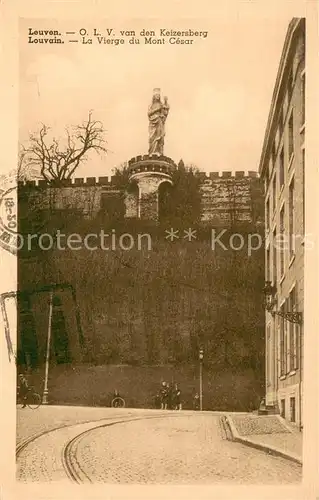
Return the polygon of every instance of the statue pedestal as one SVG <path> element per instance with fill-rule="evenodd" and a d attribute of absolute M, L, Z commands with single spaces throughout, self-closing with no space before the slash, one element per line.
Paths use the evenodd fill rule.
<path fill-rule="evenodd" d="M 172 175 L 175 169 L 177 168 L 175 163 L 171 158 L 157 155 L 144 155 L 132 158 L 129 162 L 129 176 L 130 182 L 136 182 L 138 189 L 137 216 L 142 219 L 158 220 L 159 208 L 159 197 L 158 192 L 159 186 L 165 182 L 172 185 Z"/>

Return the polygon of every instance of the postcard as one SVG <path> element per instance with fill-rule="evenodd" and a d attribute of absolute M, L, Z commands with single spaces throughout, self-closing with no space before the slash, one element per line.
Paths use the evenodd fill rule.
<path fill-rule="evenodd" d="M 317 263 L 316 220 L 318 179 L 317 142 L 318 15 L 316 2 L 234 2 L 193 4 L 189 2 L 153 3 L 40 2 L 3 3 L 3 164 L 0 177 L 0 257 L 2 277 L 0 291 L 3 381 L 2 498 L 65 498 L 70 493 L 84 498 L 162 498 L 170 494 L 187 498 L 276 498 L 316 498 L 318 481 L 318 342 L 316 332 Z"/>

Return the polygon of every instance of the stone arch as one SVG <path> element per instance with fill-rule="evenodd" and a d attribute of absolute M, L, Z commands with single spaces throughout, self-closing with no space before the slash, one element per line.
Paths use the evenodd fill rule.
<path fill-rule="evenodd" d="M 125 201 L 126 217 L 128 217 L 137 218 L 138 216 L 139 209 L 138 208 L 140 193 L 139 186 L 135 179 L 129 183 L 125 195 Z"/>
<path fill-rule="evenodd" d="M 164 219 L 169 216 L 170 210 L 170 204 L 172 189 L 172 183 L 170 180 L 166 179 L 159 184 L 158 191 L 158 217 L 160 221 Z"/>

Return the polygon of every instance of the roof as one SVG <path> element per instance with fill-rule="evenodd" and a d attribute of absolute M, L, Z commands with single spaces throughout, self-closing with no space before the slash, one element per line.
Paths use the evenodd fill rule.
<path fill-rule="evenodd" d="M 294 42 L 301 30 L 305 31 L 305 18 L 293 18 L 289 24 L 282 52 L 278 70 L 274 88 L 271 103 L 264 139 L 259 167 L 259 173 L 261 176 L 265 161 L 268 155 L 270 144 L 276 123 L 276 112 L 278 109 L 278 104 L 283 83 L 286 74 L 289 67 L 288 61 L 289 62 L 291 54 L 294 49 Z"/>

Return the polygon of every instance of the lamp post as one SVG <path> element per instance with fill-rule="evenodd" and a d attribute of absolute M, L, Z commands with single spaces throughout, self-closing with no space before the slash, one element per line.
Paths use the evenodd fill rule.
<path fill-rule="evenodd" d="M 202 411 L 203 407 L 203 382 L 202 369 L 204 353 L 202 346 L 199 350 L 199 371 L 200 369 L 199 375 L 200 393 L 200 411 Z"/>
<path fill-rule="evenodd" d="M 48 380 L 49 368 L 50 352 L 51 336 L 52 322 L 53 300 L 53 293 L 54 292 L 50 291 L 49 308 L 48 331 L 47 338 L 46 357 L 45 370 L 45 375 L 44 388 L 43 395 L 42 404 L 48 404 Z"/>
<path fill-rule="evenodd" d="M 303 321 L 303 316 L 301 312 L 290 311 L 286 311 L 274 310 L 277 303 L 277 291 L 276 286 L 273 286 L 270 281 L 266 281 L 265 286 L 263 290 L 265 298 L 265 309 L 269 312 L 274 316 L 276 315 L 282 317 L 287 321 L 301 325 Z"/>

